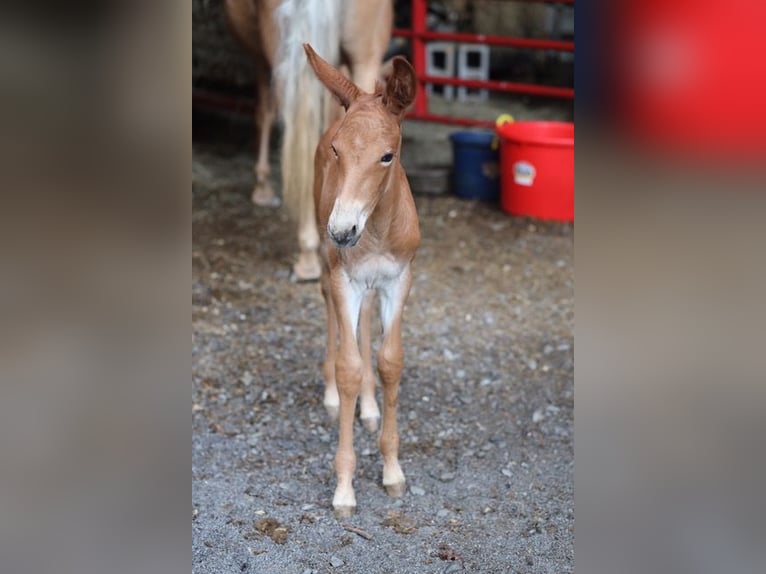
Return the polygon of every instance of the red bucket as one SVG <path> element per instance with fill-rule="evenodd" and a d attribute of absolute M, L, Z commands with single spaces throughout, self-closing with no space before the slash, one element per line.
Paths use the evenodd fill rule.
<path fill-rule="evenodd" d="M 515 215 L 562 221 L 574 221 L 574 124 L 563 122 L 522 122 L 504 123 L 496 128 L 501 141 L 501 207 L 505 212 Z"/>

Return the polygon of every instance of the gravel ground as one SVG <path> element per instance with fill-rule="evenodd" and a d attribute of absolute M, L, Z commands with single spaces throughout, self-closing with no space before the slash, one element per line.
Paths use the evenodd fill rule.
<path fill-rule="evenodd" d="M 346 523 L 335 520 L 331 506 L 334 483 L 332 464 L 337 433 L 323 412 L 320 364 L 323 358 L 325 311 L 318 285 L 289 282 L 290 259 L 295 249 L 294 232 L 281 209 L 256 208 L 249 203 L 252 161 L 243 131 L 226 123 L 214 130 L 196 120 L 193 165 L 193 406 L 192 513 L 194 573 L 446 573 L 450 572 L 565 573 L 573 570 L 573 226 L 510 218 L 491 205 L 442 196 L 416 195 L 423 237 L 404 323 L 405 364 L 400 397 L 400 459 L 409 487 L 403 499 L 388 499 L 381 485 L 382 467 L 374 438 L 356 424 L 358 513 Z M 418 138 L 417 123 L 405 127 L 409 140 Z"/>

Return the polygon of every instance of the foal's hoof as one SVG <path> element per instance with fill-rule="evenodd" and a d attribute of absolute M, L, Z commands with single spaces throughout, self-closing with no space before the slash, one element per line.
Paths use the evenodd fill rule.
<path fill-rule="evenodd" d="M 363 426 L 369 433 L 376 433 L 378 429 L 380 417 L 367 417 L 365 418 L 360 418 Z"/>
<path fill-rule="evenodd" d="M 337 520 L 344 520 L 349 519 L 355 514 L 356 506 L 338 506 L 334 508 L 334 514 Z"/>
<path fill-rule="evenodd" d="M 383 484 L 389 497 L 396 498 L 402 497 L 406 490 L 406 484 L 403 480 L 402 482 L 395 483 L 387 485 Z"/>
<path fill-rule="evenodd" d="M 280 199 L 274 192 L 270 185 L 266 184 L 256 184 L 251 195 L 251 200 L 255 205 L 263 207 L 278 207 L 280 204 Z"/>

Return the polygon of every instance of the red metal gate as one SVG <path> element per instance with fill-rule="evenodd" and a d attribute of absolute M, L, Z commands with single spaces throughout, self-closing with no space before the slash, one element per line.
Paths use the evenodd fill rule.
<path fill-rule="evenodd" d="M 462 86 L 469 88 L 573 99 L 575 90 L 569 88 L 555 87 L 535 84 L 517 83 L 505 81 L 485 81 L 427 76 L 426 71 L 426 41 L 442 41 L 476 43 L 489 45 L 542 50 L 554 50 L 566 52 L 574 52 L 574 42 L 511 37 L 437 32 L 427 30 L 426 24 L 427 12 L 427 0 L 412 0 L 411 29 L 394 29 L 392 35 L 411 39 L 412 63 L 417 75 L 420 86 L 413 109 L 407 116 L 412 119 L 460 125 L 469 125 L 492 126 L 492 122 L 432 114 L 428 110 L 428 97 L 425 88 L 425 84 L 436 84 Z M 574 0 L 527 0 L 547 3 L 574 4 Z"/>

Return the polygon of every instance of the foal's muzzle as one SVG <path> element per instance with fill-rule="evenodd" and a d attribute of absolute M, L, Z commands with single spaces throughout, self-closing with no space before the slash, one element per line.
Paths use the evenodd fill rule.
<path fill-rule="evenodd" d="M 340 248 L 347 247 L 353 247 L 358 241 L 360 237 L 360 233 L 358 232 L 357 225 L 354 225 L 349 228 L 341 229 L 342 230 L 335 229 L 328 225 L 328 232 L 335 245 Z"/>

